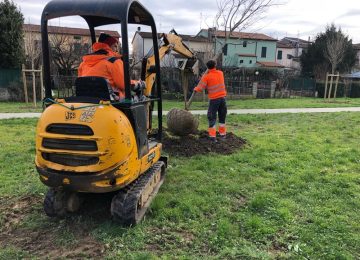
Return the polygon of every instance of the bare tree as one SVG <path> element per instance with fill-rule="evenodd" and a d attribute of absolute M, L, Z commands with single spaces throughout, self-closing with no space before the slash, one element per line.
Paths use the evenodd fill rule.
<path fill-rule="evenodd" d="M 25 48 L 25 58 L 27 66 L 32 66 L 32 69 L 37 68 L 38 68 L 41 62 L 41 51 L 42 53 L 40 36 L 39 36 L 31 31 L 30 31 L 26 33 L 24 48 Z"/>
<path fill-rule="evenodd" d="M 332 69 L 332 74 L 334 74 L 338 64 L 340 64 L 344 57 L 346 49 L 346 46 L 347 40 L 342 33 L 337 32 L 329 37 L 326 42 L 326 45 L 325 56 L 329 61 L 331 65 Z"/>
<path fill-rule="evenodd" d="M 212 41 L 212 37 L 214 36 L 216 43 L 221 45 L 220 50 L 216 52 L 212 59 L 217 60 L 221 65 L 222 60 L 220 58 L 223 51 L 223 47 L 227 44 L 229 38 L 234 31 L 242 31 L 246 29 L 260 20 L 264 18 L 264 15 L 269 8 L 277 4 L 277 0 L 217 0 L 218 11 L 213 21 L 214 29 L 224 31 L 225 35 L 225 41 L 217 41 L 216 31 L 214 34 L 214 31 L 209 29 L 209 41 Z"/>
<path fill-rule="evenodd" d="M 264 18 L 264 13 L 272 6 L 276 5 L 276 0 L 218 0 L 218 11 L 215 17 L 214 24 L 217 29 L 225 31 L 225 43 L 230 36 L 232 32 L 237 31 L 242 31 L 246 29 L 258 21 Z"/>
<path fill-rule="evenodd" d="M 81 61 L 81 57 L 87 52 L 87 49 L 82 46 L 81 43 L 74 42 L 69 36 L 62 34 L 53 34 L 50 36 L 51 50 L 52 60 L 54 63 L 60 74 L 71 75 L 73 71 L 77 69 Z"/>

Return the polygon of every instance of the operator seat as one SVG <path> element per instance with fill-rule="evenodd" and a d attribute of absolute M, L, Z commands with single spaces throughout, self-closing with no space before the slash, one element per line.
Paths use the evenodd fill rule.
<path fill-rule="evenodd" d="M 109 90 L 110 89 L 107 80 L 102 77 L 88 76 L 86 77 L 78 77 L 75 81 L 75 93 L 76 97 L 89 97 L 98 98 L 102 100 L 111 100 Z"/>

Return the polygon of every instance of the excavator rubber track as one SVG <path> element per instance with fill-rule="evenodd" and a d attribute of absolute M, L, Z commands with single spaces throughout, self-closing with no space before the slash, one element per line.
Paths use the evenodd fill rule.
<path fill-rule="evenodd" d="M 165 163 L 161 161 L 158 161 L 148 170 L 137 179 L 133 182 L 120 191 L 113 197 L 111 205 L 111 212 L 112 216 L 115 221 L 120 223 L 125 226 L 129 226 L 134 225 L 140 222 L 144 216 L 151 202 L 157 193 L 164 180 L 165 168 Z"/>

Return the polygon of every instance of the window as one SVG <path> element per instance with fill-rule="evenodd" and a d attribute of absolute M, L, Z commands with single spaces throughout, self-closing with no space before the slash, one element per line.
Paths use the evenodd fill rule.
<path fill-rule="evenodd" d="M 81 36 L 76 35 L 76 36 L 73 37 L 75 41 L 76 40 L 81 40 Z"/>
<path fill-rule="evenodd" d="M 283 51 L 279 50 L 277 55 L 277 59 L 280 60 L 282 60 L 282 52 Z"/>
<path fill-rule="evenodd" d="M 252 64 L 252 60 L 251 61 L 250 59 L 249 64 Z"/>
<path fill-rule="evenodd" d="M 226 57 L 228 50 L 228 44 L 225 44 L 223 48 L 223 53 Z"/>
<path fill-rule="evenodd" d="M 247 41 L 243 41 L 243 47 L 246 48 L 247 46 Z"/>
<path fill-rule="evenodd" d="M 262 47 L 261 54 L 261 58 L 266 58 L 267 47 Z"/>
<path fill-rule="evenodd" d="M 182 68 L 184 64 L 184 61 L 178 61 L 178 68 Z"/>
<path fill-rule="evenodd" d="M 241 64 L 245 61 L 242 60 L 240 60 L 240 64 Z"/>

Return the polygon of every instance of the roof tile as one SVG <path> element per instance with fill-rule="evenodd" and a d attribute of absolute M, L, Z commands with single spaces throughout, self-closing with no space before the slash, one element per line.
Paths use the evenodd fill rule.
<path fill-rule="evenodd" d="M 57 26 L 48 26 L 48 32 L 54 34 L 62 34 L 73 35 L 90 36 L 90 32 L 88 29 L 78 28 L 61 27 Z M 22 29 L 26 32 L 35 32 L 40 33 L 41 31 L 41 27 L 40 25 L 30 24 L 24 24 Z M 95 30 L 96 37 L 97 36 L 98 36 L 103 32 L 108 34 L 114 37 L 120 38 L 120 34 L 116 31 L 106 30 Z"/>
<path fill-rule="evenodd" d="M 261 33 L 256 33 L 238 32 L 232 32 L 230 36 L 230 38 L 236 38 L 243 39 L 256 40 L 273 41 L 277 41 L 277 40 L 271 37 Z M 218 37 L 225 38 L 225 31 L 216 31 L 215 34 Z"/>

